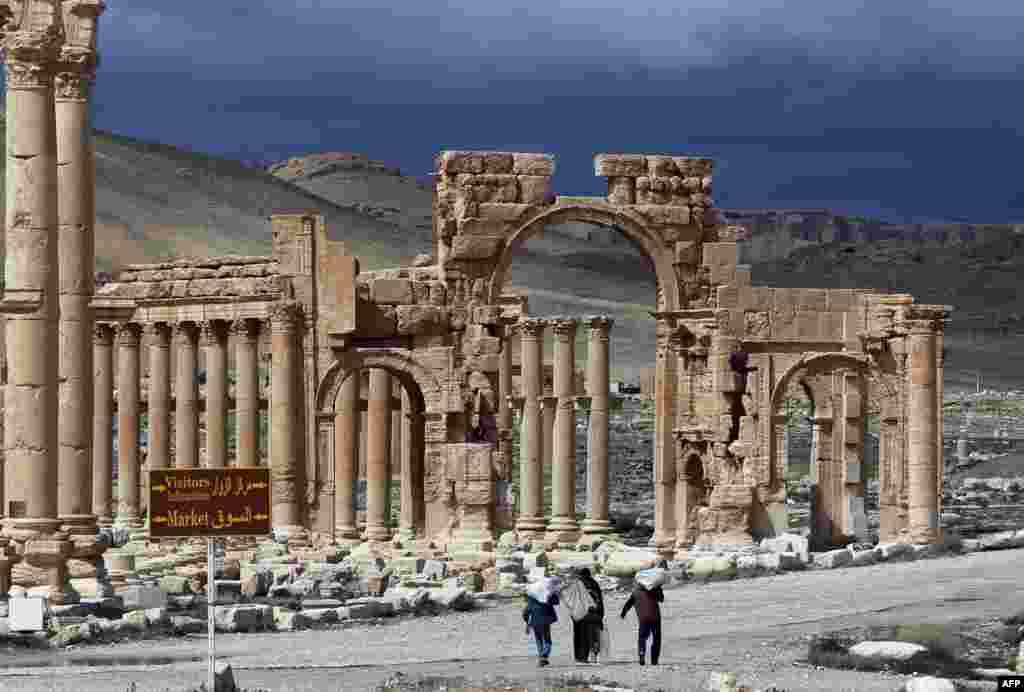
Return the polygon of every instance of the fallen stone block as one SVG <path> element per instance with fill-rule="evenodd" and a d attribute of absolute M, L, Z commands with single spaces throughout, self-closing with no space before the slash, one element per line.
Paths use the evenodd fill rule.
<path fill-rule="evenodd" d="M 170 624 L 170 618 L 166 608 L 153 608 L 144 611 L 144 615 L 148 625 L 151 627 L 156 627 Z"/>
<path fill-rule="evenodd" d="M 802 558 L 804 562 L 809 562 L 809 542 L 807 538 L 798 534 L 788 533 L 784 533 L 778 536 L 763 539 L 761 543 L 761 547 L 777 553 L 787 553 L 791 552 L 796 553 Z"/>
<path fill-rule="evenodd" d="M 143 610 L 153 608 L 165 608 L 167 605 L 167 594 L 158 587 L 140 586 L 130 586 L 120 593 L 125 610 Z"/>
<path fill-rule="evenodd" d="M 139 631 L 145 631 L 148 627 L 148 620 L 144 610 L 134 610 L 125 614 L 121 619 L 123 629 L 131 629 Z"/>
<path fill-rule="evenodd" d="M 51 644 L 56 647 L 63 647 L 72 645 L 81 642 L 83 638 L 80 624 L 64 625 L 59 627 L 57 631 L 50 639 Z"/>
<path fill-rule="evenodd" d="M 427 560 L 424 564 L 423 568 L 419 575 L 424 579 L 439 580 L 445 579 L 447 575 L 447 563 L 439 560 Z"/>
<path fill-rule="evenodd" d="M 177 615 L 170 617 L 170 623 L 173 631 L 176 635 L 180 635 L 203 632 L 207 628 L 207 624 L 202 620 L 197 618 L 186 616 Z"/>
<path fill-rule="evenodd" d="M 977 539 L 964 539 L 961 541 L 960 552 L 964 554 L 981 551 L 981 542 Z"/>
<path fill-rule="evenodd" d="M 900 543 L 889 543 L 887 544 L 879 544 L 876 549 L 879 553 L 881 558 L 886 561 L 891 561 L 910 556 L 911 550 L 908 544 Z"/>
<path fill-rule="evenodd" d="M 879 557 L 877 549 L 871 549 L 867 550 L 851 550 L 850 566 L 864 566 L 874 564 L 878 561 Z"/>
<path fill-rule="evenodd" d="M 165 593 L 171 595 L 184 595 L 190 593 L 189 582 L 187 578 L 175 575 L 171 575 L 160 578 L 159 583 L 159 588 Z"/>
<path fill-rule="evenodd" d="M 500 573 L 509 573 L 517 575 L 523 573 L 523 561 L 522 557 L 516 557 L 510 556 L 496 558 L 495 568 Z"/>
<path fill-rule="evenodd" d="M 852 555 L 849 550 L 842 548 L 814 555 L 814 565 L 821 568 L 829 569 L 841 567 L 847 565 L 852 560 Z"/>
<path fill-rule="evenodd" d="M 309 628 L 311 623 L 310 618 L 300 611 L 293 611 L 275 607 L 273 610 L 273 619 L 275 627 L 278 631 L 296 631 Z"/>
<path fill-rule="evenodd" d="M 475 604 L 475 598 L 464 589 L 460 588 L 449 588 L 430 592 L 429 597 L 432 602 L 445 609 L 461 611 L 470 610 L 474 608 Z"/>
<path fill-rule="evenodd" d="M 318 608 L 316 609 L 304 609 L 301 611 L 308 619 L 312 626 L 332 624 L 338 622 L 338 608 Z"/>
<path fill-rule="evenodd" d="M 761 571 L 758 561 L 757 556 L 753 555 L 742 555 L 737 557 L 736 564 L 736 572 L 738 578 L 752 578 L 758 576 Z"/>
<path fill-rule="evenodd" d="M 45 599 L 32 597 L 15 597 L 9 599 L 8 628 L 12 631 L 43 631 L 47 610 L 47 604 Z"/>
<path fill-rule="evenodd" d="M 1019 547 L 1015 540 L 1017 531 L 1002 531 L 1002 532 L 983 534 L 979 535 L 978 538 L 982 550 L 998 550 Z"/>
<path fill-rule="evenodd" d="M 904 683 L 904 692 L 957 692 L 957 688 L 952 681 L 948 679 L 926 676 L 927 677 L 911 678 Z"/>
<path fill-rule="evenodd" d="M 885 660 L 906 662 L 917 656 L 921 656 L 927 652 L 927 648 L 922 645 L 913 643 L 896 641 L 864 641 L 850 647 L 847 652 L 853 656 L 869 660 L 880 661 Z"/>
<path fill-rule="evenodd" d="M 529 582 L 537 581 L 543 579 L 547 576 L 548 572 L 547 568 L 543 566 L 531 568 L 528 573 L 527 578 Z M 499 580 L 504 576 L 510 576 L 508 575 L 499 575 Z"/>
<path fill-rule="evenodd" d="M 701 557 L 691 559 L 687 565 L 687 574 L 691 579 L 709 582 L 733 579 L 737 574 L 736 558 L 722 557 Z"/>
<path fill-rule="evenodd" d="M 266 605 L 253 605 L 219 606 L 214 609 L 215 626 L 217 631 L 228 632 L 243 632 L 264 630 L 274 626 L 274 614 L 273 607 Z"/>
<path fill-rule="evenodd" d="M 638 572 L 653 567 L 657 562 L 657 556 L 650 553 L 638 551 L 625 551 L 614 553 L 605 561 L 601 568 L 604 575 L 614 577 L 633 577 Z"/>

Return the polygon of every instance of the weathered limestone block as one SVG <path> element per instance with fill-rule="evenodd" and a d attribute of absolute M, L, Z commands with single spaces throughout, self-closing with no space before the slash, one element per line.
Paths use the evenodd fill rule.
<path fill-rule="evenodd" d="M 814 556 L 814 565 L 821 568 L 830 569 L 845 566 L 852 560 L 852 553 L 848 550 L 844 548 L 834 550 L 819 554 Z"/>
<path fill-rule="evenodd" d="M 409 335 L 425 335 L 437 333 L 443 328 L 443 321 L 444 313 L 442 309 L 434 306 L 420 305 L 401 305 L 396 307 L 396 330 L 398 334 Z"/>
<path fill-rule="evenodd" d="M 877 549 L 857 550 L 850 549 L 851 557 L 850 564 L 853 566 L 862 566 L 874 564 L 879 560 L 879 554 Z"/>
<path fill-rule="evenodd" d="M 685 226 L 691 224 L 691 216 L 689 207 L 685 206 L 639 204 L 633 207 L 633 208 L 642 213 L 654 224 L 678 226 Z"/>
<path fill-rule="evenodd" d="M 737 556 L 723 557 L 706 557 L 696 558 L 687 561 L 686 572 L 691 579 L 710 581 L 731 580 L 737 576 Z"/>
<path fill-rule="evenodd" d="M 217 606 L 214 610 L 215 629 L 220 632 L 244 632 L 265 630 L 274 627 L 274 609 L 267 605 L 236 605 L 232 606 Z"/>
<path fill-rule="evenodd" d="M 459 174 L 456 178 L 456 183 L 461 193 L 468 200 L 478 203 L 517 203 L 519 195 L 516 175 L 504 174 Z M 470 216 L 474 216 L 479 214 L 465 214 Z"/>
<path fill-rule="evenodd" d="M 877 661 L 907 661 L 913 658 L 927 653 L 927 647 L 914 643 L 894 641 L 864 641 L 849 647 L 848 653 L 856 657 Z"/>
<path fill-rule="evenodd" d="M 542 204 L 548 199 L 551 194 L 551 178 L 547 175 L 519 175 L 517 178 L 519 186 L 519 201 L 524 205 L 535 205 Z"/>
<path fill-rule="evenodd" d="M 641 551 L 625 551 L 611 554 L 607 561 L 602 565 L 602 573 L 607 576 L 616 577 L 633 577 L 637 572 L 653 567 L 657 562 L 657 557 Z"/>
<path fill-rule="evenodd" d="M 532 153 L 513 153 L 513 164 L 512 173 L 519 175 L 548 176 L 553 176 L 555 171 L 555 161 L 553 155 Z"/>
<path fill-rule="evenodd" d="M 412 284 L 409 280 L 395 279 L 376 279 L 371 285 L 371 298 L 373 302 L 379 304 L 402 305 L 413 303 L 413 295 Z"/>
<path fill-rule="evenodd" d="M 530 203 L 516 203 L 507 202 L 503 203 L 479 203 L 479 218 L 488 223 L 479 228 L 475 229 L 475 233 L 485 235 L 489 233 L 494 233 L 494 223 L 509 224 L 518 222 L 531 208 Z M 467 232 L 463 224 L 472 220 L 468 219 L 459 221 L 459 233 Z"/>
<path fill-rule="evenodd" d="M 646 156 L 636 154 L 599 154 L 594 158 L 595 168 L 595 175 L 602 177 L 616 177 L 621 176 L 636 177 L 644 175 L 647 170 Z"/>
<path fill-rule="evenodd" d="M 300 611 L 292 611 L 278 607 L 273 607 L 273 616 L 275 627 L 278 631 L 297 631 L 309 628 L 312 623 L 311 619 L 304 613 Z"/>
<path fill-rule="evenodd" d="M 504 236 L 474 236 L 460 235 L 453 238 L 450 258 L 460 260 L 474 260 L 487 259 L 494 256 L 503 244 L 505 240 Z"/>

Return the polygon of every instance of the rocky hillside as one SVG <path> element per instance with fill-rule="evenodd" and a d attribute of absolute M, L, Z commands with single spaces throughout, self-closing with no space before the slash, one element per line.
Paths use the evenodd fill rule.
<path fill-rule="evenodd" d="M 345 240 L 367 269 L 395 266 L 431 249 L 431 183 L 359 154 L 319 154 L 290 160 L 262 169 L 234 161 L 97 131 L 97 270 L 114 271 L 123 264 L 172 257 L 231 254 L 258 255 L 270 252 L 269 213 L 307 208 L 325 214 L 333 238 Z M 957 305 L 955 327 L 971 325 L 989 329 L 980 337 L 949 337 L 951 375 L 973 383 L 977 369 L 990 381 L 1005 376 L 1024 384 L 1024 350 L 1016 345 L 1023 299 L 1017 289 L 1022 267 L 1021 236 L 1008 227 L 956 227 L 956 233 L 916 228 L 899 230 L 868 220 L 848 219 L 822 211 L 784 212 L 729 211 L 728 219 L 749 225 L 754 232 L 742 255 L 754 265 L 755 282 L 789 286 L 874 286 L 910 292 L 927 301 Z M 510 289 L 528 293 L 534 315 L 606 313 L 616 318 L 612 356 L 613 377 L 634 381 L 654 359 L 654 328 L 648 312 L 655 296 L 652 267 L 624 238 L 609 230 L 576 224 L 549 228 L 545 236 L 530 240 L 510 269 Z M 579 355 L 586 356 L 581 333 Z"/>
<path fill-rule="evenodd" d="M 173 257 L 233 254 L 257 255 L 270 253 L 270 230 L 267 215 L 276 210 L 310 209 L 325 214 L 335 239 L 343 237 L 363 260 L 366 268 L 389 266 L 420 249 L 391 224 L 363 211 L 334 204 L 261 169 L 246 167 L 240 163 L 100 131 L 96 133 L 97 223 L 97 270 L 114 271 L 123 264 Z M 0 152 L 4 145 L 4 122 L 0 116 Z"/>

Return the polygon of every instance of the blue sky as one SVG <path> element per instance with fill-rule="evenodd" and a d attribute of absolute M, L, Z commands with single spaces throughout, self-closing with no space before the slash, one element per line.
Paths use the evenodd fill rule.
<path fill-rule="evenodd" d="M 721 207 L 822 207 L 898 220 L 961 219 L 981 222 L 1024 221 L 1022 86 L 1024 3 L 1001 0 L 842 0 L 575 0 L 437 1 L 349 0 L 110 0 L 99 30 L 102 61 L 97 89 L 96 125 L 105 130 L 243 159 L 277 159 L 327 150 L 360 151 L 417 176 L 431 170 L 434 153 L 446 147 L 550 152 L 558 156 L 557 190 L 564 194 L 601 194 L 604 181 L 593 176 L 592 155 L 601 152 L 701 154 L 719 161 L 716 196 Z"/>

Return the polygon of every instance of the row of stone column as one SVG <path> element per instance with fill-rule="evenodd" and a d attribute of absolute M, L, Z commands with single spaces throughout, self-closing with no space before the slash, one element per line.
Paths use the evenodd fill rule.
<path fill-rule="evenodd" d="M 366 503 L 364 532 L 357 526 L 356 483 L 359 473 L 361 414 L 360 373 L 351 373 L 341 386 L 336 406 L 335 431 L 335 536 L 343 540 L 388 541 L 392 536 L 389 521 L 390 481 L 393 475 L 392 461 L 397 458 L 400 464 L 401 482 L 400 514 L 398 531 L 403 540 L 413 540 L 425 527 L 425 506 L 422 493 L 424 478 L 424 417 L 422 412 L 415 410 L 407 391 L 402 386 L 400 411 L 393 410 L 393 377 L 387 370 L 376 368 L 369 370 L 369 381 L 365 436 L 366 452 Z M 400 413 L 396 427 L 395 413 Z"/>
<path fill-rule="evenodd" d="M 0 1 L 4 56 L 7 117 L 5 251 L 5 287 L 0 311 L 6 314 L 5 339 L 9 371 L 4 406 L 6 486 L 18 488 L 19 500 L 6 499 L 4 535 L 19 545 L 11 582 L 58 603 L 76 599 L 67 582 L 70 562 L 72 578 L 94 578 L 102 548 L 91 511 L 91 405 L 91 302 L 94 278 L 94 159 L 89 105 L 97 62 L 95 47 L 96 24 L 105 7 L 101 0 L 61 3 L 51 0 L 31 4 Z"/>
<path fill-rule="evenodd" d="M 609 332 L 614 320 L 602 315 L 584 320 L 589 329 L 587 374 L 586 383 L 591 406 L 588 433 L 588 497 L 587 516 L 582 527 L 577 523 L 575 508 L 576 460 L 576 397 L 574 389 L 575 343 L 579 321 L 560 317 L 549 320 L 534 318 L 520 320 L 514 327 L 521 340 L 521 384 L 523 400 L 519 487 L 519 512 L 515 528 L 520 535 L 565 543 L 578 541 L 581 533 L 603 533 L 611 530 L 608 512 L 608 438 L 610 382 L 609 373 Z M 553 391 L 554 415 L 551 438 L 552 480 L 552 505 L 550 518 L 543 517 L 544 419 L 545 405 L 543 393 L 543 351 L 545 330 L 550 326 L 554 336 Z M 499 384 L 512 380 L 499 374 Z"/>
<path fill-rule="evenodd" d="M 149 420 L 148 469 L 199 467 L 199 346 L 205 350 L 206 365 L 205 420 L 207 434 L 205 467 L 224 468 L 228 460 L 227 428 L 228 414 L 227 350 L 229 333 L 235 337 L 237 375 L 236 396 L 237 451 L 236 466 L 258 466 L 259 440 L 260 391 L 258 379 L 260 319 L 240 319 L 229 322 L 218 320 L 202 322 L 96 324 L 94 332 L 95 385 L 94 390 L 94 431 L 92 477 L 92 511 L 102 526 L 115 522 L 128 526 L 141 526 L 139 438 L 140 420 L 141 347 L 143 335 L 149 346 L 148 416 Z M 118 477 L 118 502 L 116 517 L 111 517 L 112 437 L 115 383 L 117 393 Z M 172 367 L 175 373 L 174 402 L 175 455 L 172 463 L 170 448 Z M 114 345 L 117 350 L 116 384 L 114 374 Z"/>

